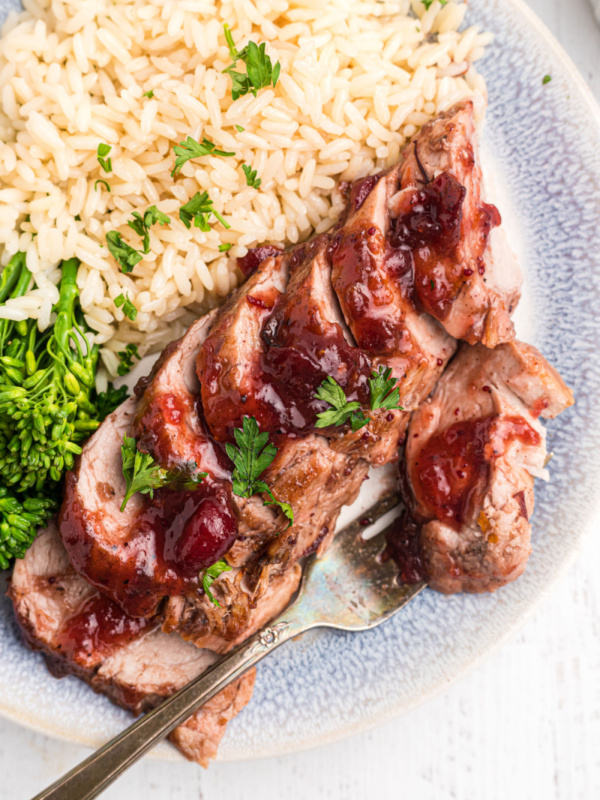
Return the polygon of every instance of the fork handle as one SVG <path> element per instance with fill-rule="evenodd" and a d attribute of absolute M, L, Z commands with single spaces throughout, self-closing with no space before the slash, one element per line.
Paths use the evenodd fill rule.
<path fill-rule="evenodd" d="M 285 613 L 218 662 L 206 672 L 199 676 L 130 726 L 38 795 L 32 800 L 90 800 L 96 797 L 138 759 L 226 686 L 239 677 L 282 643 L 304 631 L 308 628 L 290 620 Z"/>

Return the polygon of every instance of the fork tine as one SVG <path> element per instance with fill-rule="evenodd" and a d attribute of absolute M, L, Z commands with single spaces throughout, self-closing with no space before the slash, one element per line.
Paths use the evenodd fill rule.
<path fill-rule="evenodd" d="M 306 567 L 304 580 L 298 599 L 291 609 L 294 617 L 306 627 L 325 626 L 350 630 L 363 630 L 376 626 L 391 616 L 420 592 L 425 583 L 409 586 L 399 583 L 397 566 L 390 560 L 383 562 L 377 558 L 383 550 L 386 534 L 392 526 L 388 526 L 376 536 L 366 539 L 362 535 L 375 522 L 399 503 L 399 494 L 392 494 L 383 498 L 370 509 L 366 516 L 370 523 L 365 526 L 365 517 L 352 523 L 336 535 L 331 546 L 320 559 L 311 558 Z"/>

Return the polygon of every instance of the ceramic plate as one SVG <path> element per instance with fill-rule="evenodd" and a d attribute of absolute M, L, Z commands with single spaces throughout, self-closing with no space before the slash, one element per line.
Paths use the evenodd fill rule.
<path fill-rule="evenodd" d="M 600 150 L 600 109 L 567 56 L 521 0 L 471 0 L 468 20 L 497 35 L 480 67 L 488 82 L 490 103 L 484 137 L 484 157 L 508 231 L 526 276 L 526 290 L 518 321 L 519 335 L 535 344 L 560 371 L 575 393 L 576 405 L 549 426 L 549 446 L 555 453 L 550 484 L 537 483 L 533 554 L 523 578 L 492 595 L 446 597 L 427 590 L 393 619 L 373 632 L 352 635 L 314 632 L 279 650 L 260 665 L 253 701 L 230 725 L 220 750 L 220 758 L 230 760 L 274 755 L 314 746 L 353 734 L 407 711 L 443 690 L 490 654 L 529 617 L 575 557 L 595 522 L 600 475 Z M 53 680 L 40 657 L 22 647 L 7 599 L 0 605 L 0 713 L 42 732 L 96 746 L 128 724 L 131 718 L 75 679 Z M 553 76 L 550 84 L 541 84 L 545 74 Z M 162 755 L 175 754 L 163 745 Z"/>

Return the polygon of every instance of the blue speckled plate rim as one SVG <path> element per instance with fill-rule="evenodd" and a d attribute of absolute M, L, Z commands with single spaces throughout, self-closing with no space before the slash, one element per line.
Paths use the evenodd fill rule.
<path fill-rule="evenodd" d="M 341 718 L 336 729 L 322 734 L 312 732 L 289 743 L 273 742 L 268 745 L 237 747 L 235 739 L 236 720 L 231 724 L 229 733 L 222 745 L 220 760 L 229 761 L 272 756 L 312 748 L 354 735 L 390 720 L 415 708 L 453 685 L 486 659 L 527 622 L 543 602 L 563 575 L 572 565 L 600 518 L 600 509 L 588 515 L 585 525 L 585 531 L 581 532 L 543 586 L 539 587 L 525 608 L 509 622 L 495 639 L 463 659 L 461 666 L 428 691 L 418 694 L 409 702 L 390 703 L 382 712 L 372 714 L 351 724 L 343 724 Z M 569 57 L 543 24 L 522 0 L 504 0 L 506 6 L 510 7 L 525 20 L 530 31 L 534 33 L 553 57 L 552 68 L 552 78 L 565 78 L 571 83 L 571 92 L 579 94 L 589 116 L 585 123 L 591 122 L 600 135 L 600 108 L 588 87 Z M 91 746 L 99 743 L 92 731 L 75 736 L 72 730 L 67 731 L 60 726 L 40 723 L 32 713 L 26 713 L 8 705 L 5 700 L 0 699 L 0 714 L 38 732 Z M 160 747 L 153 755 L 163 758 L 180 758 L 172 748 Z"/>

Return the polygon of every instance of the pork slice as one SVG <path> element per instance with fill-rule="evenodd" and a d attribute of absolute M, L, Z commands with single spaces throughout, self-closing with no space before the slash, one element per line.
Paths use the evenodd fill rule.
<path fill-rule="evenodd" d="M 189 470 L 190 465 L 195 465 L 191 472 L 206 471 L 216 480 L 230 480 L 230 471 L 227 460 L 216 446 L 207 431 L 199 409 L 200 384 L 195 371 L 195 358 L 215 319 L 216 309 L 194 323 L 182 338 L 169 345 L 162 354 L 148 377 L 139 382 L 136 388 L 136 394 L 139 398 L 133 422 L 133 434 L 138 440 L 138 449 L 150 453 L 159 464 L 166 469 Z"/>
<path fill-rule="evenodd" d="M 407 150 L 401 169 L 399 190 L 389 201 L 394 222 L 391 241 L 396 250 L 411 249 L 414 268 L 414 289 L 422 308 L 441 322 L 450 335 L 473 344 L 481 342 L 490 348 L 515 337 L 510 315 L 519 301 L 522 277 L 514 255 L 508 245 L 498 210 L 485 202 L 472 102 L 465 100 L 424 126 Z"/>
<path fill-rule="evenodd" d="M 343 224 L 333 236 L 331 246 L 332 282 L 346 321 L 358 345 L 370 355 L 376 368 L 380 365 L 392 368 L 392 374 L 399 382 L 400 402 L 405 410 L 411 411 L 429 394 L 455 349 L 455 343 L 434 318 L 418 309 L 414 300 L 412 263 L 403 251 L 392 248 L 390 244 L 392 221 L 390 210 L 391 199 L 397 193 L 400 177 L 400 165 L 385 173 L 368 177 L 356 182 L 352 187 Z"/>
<path fill-rule="evenodd" d="M 523 573 L 530 550 L 531 517 L 534 505 L 534 476 L 545 477 L 546 435 L 538 417 L 552 418 L 573 403 L 572 394 L 558 374 L 532 346 L 514 340 L 490 350 L 481 345 L 463 345 L 427 401 L 413 414 L 408 430 L 405 457 L 407 482 L 412 494 L 412 511 L 420 526 L 420 543 L 428 581 L 433 588 L 444 593 L 493 591 Z"/>
<path fill-rule="evenodd" d="M 8 593 L 12 600 L 17 620 L 29 646 L 42 652 L 51 670 L 58 678 L 71 673 L 84 680 L 97 692 L 107 695 L 112 701 L 136 714 L 149 710 L 208 668 L 218 658 L 214 653 L 186 644 L 179 636 L 163 634 L 156 621 L 133 619 L 74 572 L 59 538 L 56 525 L 52 523 L 40 532 L 23 560 L 16 562 Z M 251 671 L 225 689 L 171 734 L 170 738 L 186 757 L 205 766 L 214 758 L 228 721 L 246 705 L 252 693 L 255 674 Z"/>
<path fill-rule="evenodd" d="M 179 581 L 157 557 L 153 539 L 142 535 L 140 546 L 131 546 L 138 523 L 148 506 L 148 498 L 137 493 L 130 499 L 125 509 L 120 509 L 126 490 L 122 467 L 121 447 L 124 435 L 131 435 L 137 398 L 131 397 L 109 415 L 86 444 L 72 471 L 67 472 L 63 502 L 60 515 L 60 533 L 63 544 L 76 571 L 94 586 L 107 594 L 133 616 L 154 617 L 166 592 L 180 590 Z"/>
<path fill-rule="evenodd" d="M 201 387 L 202 408 L 208 425 L 217 442 L 231 440 L 233 427 L 241 427 L 243 416 L 255 416 L 260 424 L 262 416 L 255 406 L 261 404 L 262 377 L 261 358 L 263 351 L 260 334 L 263 324 L 286 285 L 288 277 L 288 264 L 286 255 L 275 258 L 267 258 L 219 311 L 215 323 L 198 353 L 196 365 Z"/>
<path fill-rule="evenodd" d="M 276 570 L 267 565 L 260 572 L 252 587 L 248 586 L 246 569 L 235 569 L 225 574 L 210 588 L 219 605 L 198 602 L 195 598 L 182 595 L 168 598 L 162 628 L 167 633 L 176 632 L 185 640 L 200 648 L 206 648 L 219 653 L 228 652 L 275 618 L 285 609 L 298 589 L 302 573 L 300 565 L 295 563 L 285 570 Z"/>

